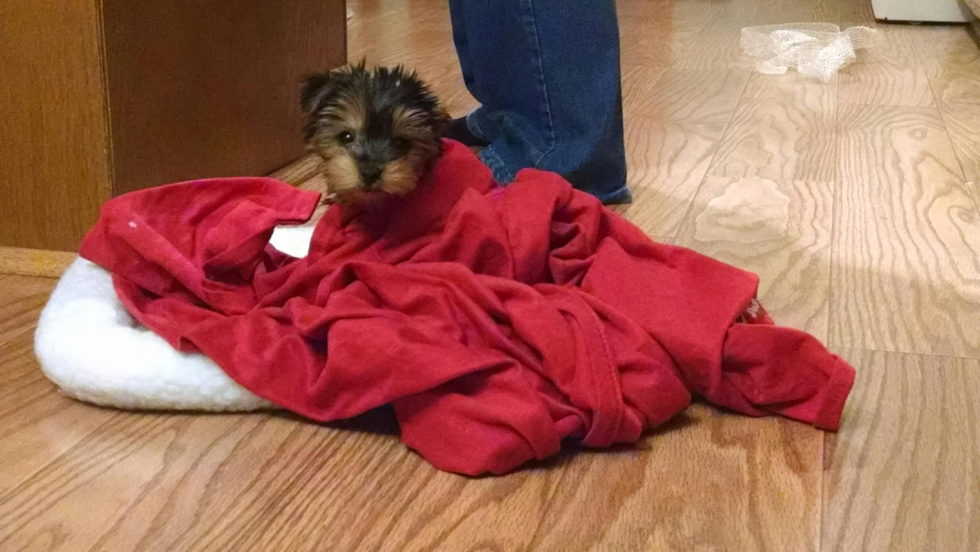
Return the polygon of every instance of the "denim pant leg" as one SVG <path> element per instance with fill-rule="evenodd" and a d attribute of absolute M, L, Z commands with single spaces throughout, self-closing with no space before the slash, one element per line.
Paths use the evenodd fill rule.
<path fill-rule="evenodd" d="M 575 186 L 608 202 L 625 202 L 630 198 L 626 183 L 626 165 L 623 130 L 619 58 L 619 33 L 614 0 L 450 0 L 454 39 L 467 89 L 482 105 L 466 118 L 472 132 L 492 143 L 480 153 L 498 181 L 509 182 L 520 168 L 533 167 L 561 173 Z"/>

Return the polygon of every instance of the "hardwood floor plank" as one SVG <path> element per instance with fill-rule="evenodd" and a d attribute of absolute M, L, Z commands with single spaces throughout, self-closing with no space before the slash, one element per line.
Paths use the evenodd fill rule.
<path fill-rule="evenodd" d="M 436 471 L 397 441 L 391 420 L 379 414 L 325 428 L 282 415 L 210 415 L 122 412 L 90 406 L 65 398 L 42 375 L 33 356 L 32 329 L 54 281 L 48 279 L 0 276 L 0 367 L 4 381 L 0 421 L 0 549 L 88 550 L 271 550 L 376 549 L 416 550 L 439 546 L 450 549 L 488 542 L 485 527 L 511 528 L 495 532 L 494 544 L 503 549 L 520 549 L 527 545 L 565 468 L 559 462 L 528 469 L 506 478 L 468 479 Z"/>
<path fill-rule="evenodd" d="M 845 1 L 841 5 L 839 26 L 843 29 L 853 26 L 868 26 L 875 27 L 877 22 L 873 12 L 873 4 L 870 2 Z"/>
<path fill-rule="evenodd" d="M 673 64 L 678 58 L 679 54 L 687 40 L 696 34 L 694 27 L 681 34 L 675 29 L 669 27 L 669 23 L 651 24 L 640 24 L 628 26 L 621 30 L 621 66 L 626 67 L 646 67 L 652 69 L 663 69 Z"/>
<path fill-rule="evenodd" d="M 75 253 L 4 247 L 0 247 L 0 275 L 34 276 L 49 278 L 58 278 L 77 257 Z"/>
<path fill-rule="evenodd" d="M 834 257 L 830 341 L 837 346 L 893 351 L 980 357 L 980 220 L 939 114 L 936 109 L 868 106 L 851 106 L 841 112 L 840 184 L 835 200 Z"/>
<path fill-rule="evenodd" d="M 112 543 L 124 516 L 129 523 L 139 526 L 149 521 L 140 515 L 139 506 L 145 501 L 154 502 L 167 499 L 160 486 L 170 477 L 184 477 L 200 448 L 212 448 L 217 434 L 231 431 L 231 418 L 199 417 L 200 423 L 194 426 L 178 415 L 147 414 L 129 414 L 113 417 L 64 454 L 6 494 L 0 512 L 0 548 L 21 549 L 49 541 L 51 549 L 84 550 L 98 547 L 101 542 Z M 206 485 L 186 488 L 184 509 L 196 502 Z M 121 548 L 111 547 L 107 549 L 148 549 L 129 546 Z M 98 513 L 94 516 L 93 505 L 98 505 Z M 210 525 L 216 520 L 200 519 Z M 192 506 L 191 512 L 202 506 Z"/>
<path fill-rule="evenodd" d="M 623 214 L 650 235 L 674 236 L 698 188 L 748 78 L 748 73 L 740 70 L 717 72 L 697 70 L 668 69 L 650 86 L 638 84 L 637 71 L 628 71 L 623 80 L 629 85 L 624 100 L 626 113 L 625 134 L 629 167 L 628 178 L 635 202 L 624 210 Z"/>
<path fill-rule="evenodd" d="M 544 467 L 535 467 L 506 477 L 474 480 L 437 472 L 413 456 L 411 461 L 419 468 L 415 476 L 393 496 L 391 502 L 382 508 L 366 502 L 363 511 L 346 513 L 341 521 L 357 522 L 364 535 L 347 549 L 412 550 L 468 550 L 472 549 L 513 550 L 527 549 L 565 471 L 565 465 L 551 461 Z M 334 541 L 330 536 L 324 536 L 323 545 Z M 371 518 L 381 523 L 370 523 Z"/>
<path fill-rule="evenodd" d="M 86 439 L 96 430 L 114 418 L 118 413 L 78 403 L 59 393 L 48 380 L 38 380 L 38 388 L 42 385 L 47 389 L 33 394 L 23 393 L 22 405 L 4 410 L 0 424 L 0 496 L 0 503 L 15 489 L 36 477 L 39 473 Z M 0 506 L 0 513 L 15 506 Z"/>
<path fill-rule="evenodd" d="M 822 551 L 876 550 L 924 550 L 967 551 L 980 550 L 980 410 L 975 399 L 980 393 L 980 365 L 977 361 L 906 354 L 845 350 L 841 353 L 856 367 L 857 379 L 839 434 L 826 436 Z"/>
<path fill-rule="evenodd" d="M 780 23 L 835 23 L 839 21 L 845 4 L 855 4 L 860 3 L 847 0 L 783 0 L 778 16 Z"/>
<path fill-rule="evenodd" d="M 904 25 L 876 25 L 879 36 L 878 44 L 858 52 L 856 61 L 842 69 L 839 74 L 840 104 L 875 105 L 926 107 L 933 106 L 934 102 L 929 86 L 929 76 L 917 53 L 921 43 L 915 38 L 917 29 Z"/>
<path fill-rule="evenodd" d="M 822 433 L 794 422 L 775 418 L 751 419 L 723 413 L 698 404 L 667 428 L 642 440 L 640 448 L 579 454 L 573 457 L 531 547 L 536 550 L 728 550 L 751 551 L 780 550 L 817 550 L 819 527 Z"/>
<path fill-rule="evenodd" d="M 623 215 L 649 235 L 673 236 L 678 229 L 708 168 L 717 146 L 717 129 L 694 122 L 670 122 L 633 118 L 625 123 L 625 134 L 629 170 L 628 181 L 633 194 L 633 203 L 625 208 Z"/>
<path fill-rule="evenodd" d="M 61 550 L 99 549 L 120 550 L 322 550 L 387 549 L 391 550 L 458 549 L 479 543 L 501 549 L 525 548 L 564 469 L 560 465 L 532 468 L 506 478 L 470 479 L 437 472 L 386 432 L 358 431 L 357 422 L 329 428 L 271 415 L 201 415 L 124 413 L 111 419 L 56 460 L 6 494 L 0 512 L 0 547 L 15 549 L 40 543 L 57 543 Z M 491 538 L 484 530 L 491 526 L 499 528 Z M 92 516 L 91 504 L 99 504 L 99 515 Z"/>
<path fill-rule="evenodd" d="M 395 24 L 379 25 L 358 35 L 352 34 L 349 40 L 350 48 L 357 53 L 357 60 L 365 58 L 369 65 L 382 64 L 387 66 L 402 65 L 412 68 L 425 65 L 433 60 L 453 60 L 455 53 L 450 29 L 425 31 L 416 29 L 407 21 L 400 21 Z"/>
<path fill-rule="evenodd" d="M 742 28 L 769 25 L 782 22 L 779 17 L 784 0 L 745 0 L 738 2 L 716 2 L 710 10 L 699 9 L 695 32 L 689 35 L 685 35 L 679 53 L 673 63 L 674 67 L 690 69 L 754 69 L 755 62 L 742 51 L 740 44 Z"/>
<path fill-rule="evenodd" d="M 754 26 L 765 26 L 779 23 L 779 15 L 782 11 L 782 6 L 788 0 L 743 0 L 739 2 L 713 2 L 716 6 L 708 12 L 708 18 L 702 23 L 702 28 L 706 28 L 710 25 L 716 29 L 723 29 L 740 32 L 742 28 Z M 822 2 L 827 0 L 811 0 L 815 2 Z"/>
<path fill-rule="evenodd" d="M 54 280 L 48 278 L 12 276 L 0 276 L 0 380 L 3 384 L 0 390 L 0 490 L 0 505 L 10 490 L 27 480 L 112 417 L 114 413 L 84 406 L 61 395 L 39 370 L 33 349 L 33 333 L 38 316 L 55 284 Z"/>
<path fill-rule="evenodd" d="M 11 398 L 24 395 L 24 389 L 29 388 L 41 379 L 41 375 L 32 364 L 34 356 L 32 340 L 29 333 L 7 341 L 0 342 L 0 359 L 2 359 L 2 375 L 4 384 L 0 389 L 0 425 L 5 421 L 2 413 L 12 407 Z"/>
<path fill-rule="evenodd" d="M 658 89 L 658 82 L 667 70 L 665 66 L 623 65 L 621 71 L 624 116 L 624 120 L 629 120 L 635 115 L 639 116 L 647 109 L 654 109 L 660 100 L 657 95 Z"/>
<path fill-rule="evenodd" d="M 4 386 L 0 391 L 0 438 L 32 424 L 34 420 L 24 420 L 21 416 L 35 417 L 42 411 L 39 407 L 39 399 L 56 391 L 39 369 L 35 358 L 32 335 L 28 332 L 12 340 L 0 344 L 0 359 Z"/>
<path fill-rule="evenodd" d="M 830 182 L 835 180 L 837 100 L 835 84 L 813 83 L 796 74 L 773 76 L 753 74 L 737 107 L 708 174 L 736 179 L 753 176 L 783 182 L 799 181 Z"/>
<path fill-rule="evenodd" d="M 673 62 L 673 67 L 688 69 L 716 70 L 739 69 L 748 70 L 753 68 L 756 63 L 741 50 L 740 43 L 741 30 L 727 23 L 710 25 L 699 32 L 686 41 Z"/>
<path fill-rule="evenodd" d="M 957 74 L 932 80 L 932 86 L 943 121 L 964 174 L 964 178 L 975 192 L 980 178 L 980 142 L 977 138 L 977 130 L 980 126 L 980 75 Z"/>
<path fill-rule="evenodd" d="M 830 285 L 831 232 L 833 208 L 833 183 L 800 181 L 784 183 L 754 178 L 744 179 L 707 177 L 699 192 L 677 238 L 676 243 L 760 275 L 759 299 L 778 324 L 802 329 L 822 340 L 827 338 Z"/>
<path fill-rule="evenodd" d="M 26 334 L 32 334 L 39 314 L 55 285 L 57 281 L 47 278 L 4 275 L 0 274 L 0 345 L 12 342 L 16 339 Z M 0 363 L 0 373 L 6 372 L 6 367 Z"/>
<path fill-rule="evenodd" d="M 451 117 L 462 117 L 478 107 L 479 103 L 470 94 L 463 83 L 463 79 L 461 71 L 453 56 L 448 56 L 448 61 L 430 60 L 423 64 L 416 67 L 420 76 L 432 89 L 439 98 L 443 106 L 449 113 Z"/>
<path fill-rule="evenodd" d="M 4 503 L 9 492 L 34 476 L 114 416 L 114 412 L 86 406 L 71 400 L 59 393 L 53 384 L 42 375 L 33 354 L 33 340 L 28 332 L 0 346 L 0 364 L 4 389 L 0 411 L 0 503 Z"/>
<path fill-rule="evenodd" d="M 969 75 L 980 75 L 980 48 L 966 25 L 928 25 L 914 28 L 911 38 L 918 65 L 923 68 L 930 79 L 939 78 L 960 74 Z"/>
<path fill-rule="evenodd" d="M 643 54 L 634 50 L 639 49 L 635 46 L 645 39 L 650 41 L 657 40 L 671 45 L 671 53 L 676 55 L 680 47 L 714 20 L 714 14 L 719 10 L 720 4 L 713 2 L 693 1 L 652 0 L 654 1 L 617 1 L 617 11 L 620 24 L 620 33 L 624 40 L 623 55 Z"/>
<path fill-rule="evenodd" d="M 319 169 L 320 159 L 316 154 L 310 153 L 299 159 L 287 166 L 269 175 L 271 177 L 282 181 L 297 187 L 302 187 L 302 184 L 319 174 Z"/>
<path fill-rule="evenodd" d="M 451 29 L 450 11 L 448 2 L 419 2 L 408 2 L 404 4 L 404 8 L 396 16 L 411 22 L 413 28 L 425 31 Z"/>
<path fill-rule="evenodd" d="M 639 118 L 663 121 L 682 121 L 695 122 L 708 128 L 716 137 L 720 138 L 744 90 L 750 74 L 743 70 L 712 71 L 700 70 L 689 70 L 672 68 L 666 70 L 655 79 L 648 80 L 645 86 L 639 82 L 624 88 L 624 111 L 626 119 Z M 643 71 L 630 70 L 624 73 L 624 83 L 633 83 L 635 74 Z"/>

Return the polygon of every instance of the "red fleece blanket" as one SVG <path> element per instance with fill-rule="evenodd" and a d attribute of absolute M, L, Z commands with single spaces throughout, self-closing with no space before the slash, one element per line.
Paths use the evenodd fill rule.
<path fill-rule="evenodd" d="M 182 351 L 201 351 L 252 393 L 319 422 L 349 418 L 383 405 L 392 404 L 401 427 L 401 439 L 439 469 L 467 474 L 500 473 L 556 453 L 566 437 L 596 448 L 637 440 L 645 429 L 660 425 L 686 408 L 694 396 L 747 415 L 779 414 L 835 431 L 854 378 L 853 369 L 804 332 L 774 326 L 755 299 L 758 277 L 685 249 L 653 242 L 635 227 L 553 174 L 526 169 L 506 188 L 497 187 L 487 169 L 463 146 L 448 141 L 445 154 L 412 195 L 365 210 L 332 207 L 316 227 L 308 258 L 292 259 L 266 244 L 275 225 L 306 221 L 320 196 L 267 178 L 242 178 L 195 181 L 131 193 L 108 202 L 81 247 L 81 255 L 113 272 L 117 293 L 134 317 Z"/>

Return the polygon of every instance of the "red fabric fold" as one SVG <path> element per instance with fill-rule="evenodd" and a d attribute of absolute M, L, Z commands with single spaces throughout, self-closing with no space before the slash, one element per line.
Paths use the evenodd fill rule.
<path fill-rule="evenodd" d="M 835 431 L 854 377 L 853 369 L 806 333 L 775 326 L 755 299 L 758 277 L 688 250 L 651 241 L 635 227 L 553 174 L 525 169 L 507 189 L 496 186 L 486 168 L 464 147 L 447 141 L 445 153 L 410 196 L 363 209 L 332 207 L 316 227 L 308 258 L 289 259 L 266 244 L 275 226 L 308 220 L 319 197 L 267 178 L 242 178 L 195 181 L 132 193 L 110 201 L 80 248 L 82 256 L 112 271 L 118 295 L 135 318 L 181 350 L 203 352 L 252 393 L 319 422 L 348 418 L 383 405 L 393 404 L 405 442 L 438 468 L 466 474 L 501 473 L 558 451 L 563 440 L 571 438 L 597 448 L 631 441 L 685 409 L 694 396 L 748 415 L 780 414 Z"/>

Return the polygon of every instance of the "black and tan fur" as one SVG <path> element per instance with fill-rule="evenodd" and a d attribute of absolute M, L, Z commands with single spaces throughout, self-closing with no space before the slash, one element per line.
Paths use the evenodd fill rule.
<path fill-rule="evenodd" d="M 403 67 L 368 69 L 362 63 L 308 77 L 302 89 L 301 104 L 306 115 L 305 138 L 309 148 L 322 158 L 322 171 L 326 177 L 329 190 L 338 203 L 364 203 L 381 197 L 403 195 L 414 189 L 423 171 L 442 151 L 441 135 L 448 117 L 436 98 L 415 72 L 408 73 Z"/>

